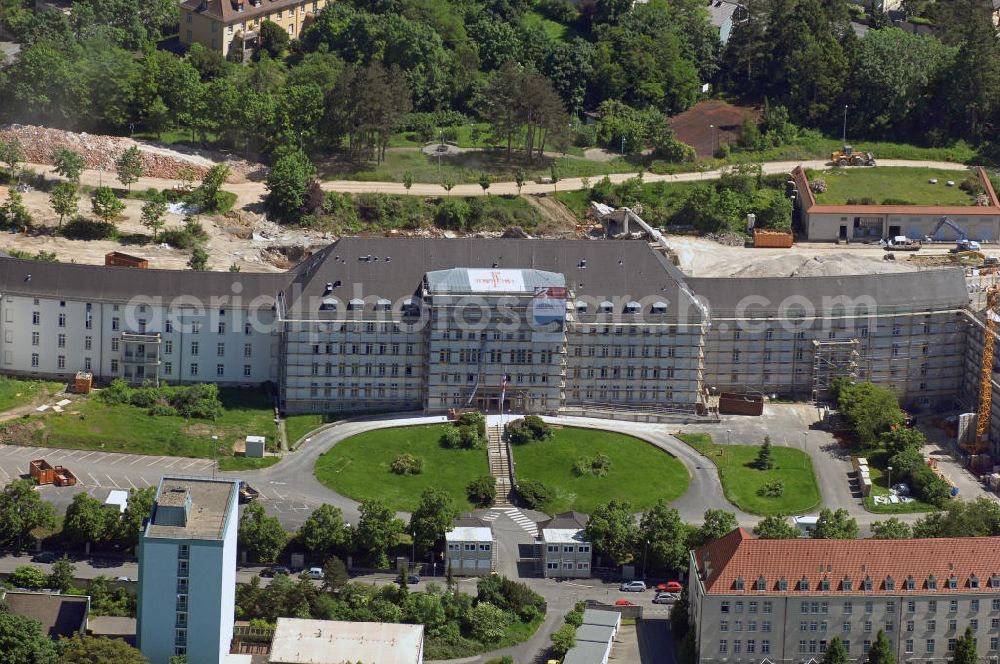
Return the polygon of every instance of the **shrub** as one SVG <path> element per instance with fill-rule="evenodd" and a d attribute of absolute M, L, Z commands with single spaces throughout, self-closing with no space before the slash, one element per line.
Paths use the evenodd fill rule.
<path fill-rule="evenodd" d="M 529 415 L 523 418 L 524 423 L 531 432 L 534 440 L 544 440 L 550 438 L 552 434 L 552 430 L 551 426 L 544 422 L 542 418 L 536 415 Z"/>
<path fill-rule="evenodd" d="M 185 229 L 169 229 L 161 232 L 159 236 L 159 240 L 174 248 L 181 249 L 192 249 L 200 240 Z"/>
<path fill-rule="evenodd" d="M 766 482 L 758 488 L 757 495 L 763 497 L 782 497 L 784 489 L 783 482 L 779 481 L 772 481 L 770 482 Z"/>
<path fill-rule="evenodd" d="M 494 477 L 490 476 L 481 476 L 468 484 L 466 488 L 468 499 L 475 504 L 482 507 L 488 507 L 492 506 L 496 498 L 496 481 Z"/>
<path fill-rule="evenodd" d="M 934 473 L 928 466 L 922 466 L 911 474 L 910 479 L 915 495 L 925 502 L 940 508 L 944 506 L 950 498 L 951 487 L 946 481 Z"/>
<path fill-rule="evenodd" d="M 391 463 L 390 468 L 393 473 L 401 475 L 415 475 L 421 473 L 423 463 L 422 459 L 408 453 L 404 453 L 395 457 Z"/>
<path fill-rule="evenodd" d="M 475 429 L 479 436 L 484 437 L 486 436 L 486 418 L 482 413 L 476 412 L 468 412 L 462 414 L 457 421 L 458 426 L 469 426 Z"/>
<path fill-rule="evenodd" d="M 459 426 L 458 429 L 460 440 L 460 446 L 465 449 L 484 449 L 486 446 L 486 439 L 478 433 L 478 431 L 472 426 Z"/>
<path fill-rule="evenodd" d="M 165 392 L 163 389 L 150 386 L 143 386 L 132 390 L 130 403 L 138 407 L 149 408 L 166 398 Z"/>
<path fill-rule="evenodd" d="M 507 627 L 512 622 L 512 616 L 498 607 L 486 602 L 480 602 L 469 611 L 466 617 L 468 628 L 473 638 L 484 643 L 494 643 L 499 641 L 503 636 Z"/>
<path fill-rule="evenodd" d="M 506 433 L 511 443 L 516 444 L 524 444 L 529 442 L 545 440 L 551 437 L 552 433 L 552 429 L 550 425 L 546 424 L 539 416 L 534 415 L 530 415 L 510 422 L 506 425 Z"/>
<path fill-rule="evenodd" d="M 151 416 L 175 416 L 178 414 L 176 409 L 168 405 L 162 404 L 155 404 L 147 410 L 147 414 Z"/>
<path fill-rule="evenodd" d="M 7 580 L 16 587 L 30 589 L 37 589 L 45 587 L 47 582 L 47 574 L 39 568 L 29 565 L 16 567 Z"/>
<path fill-rule="evenodd" d="M 100 397 L 106 403 L 114 405 L 121 405 L 131 403 L 132 389 L 127 382 L 122 379 L 114 379 L 109 386 L 100 392 Z"/>
<path fill-rule="evenodd" d="M 809 185 L 812 192 L 817 193 L 825 193 L 828 189 L 828 185 L 827 181 L 823 178 L 815 178 L 810 180 Z"/>
<path fill-rule="evenodd" d="M 218 386 L 212 383 L 201 383 L 178 389 L 169 397 L 170 405 L 174 407 L 179 415 L 188 418 L 215 419 L 222 414 L 223 408 L 218 395 Z"/>
<path fill-rule="evenodd" d="M 576 627 L 566 623 L 551 635 L 552 644 L 550 648 L 551 654 L 558 659 L 563 657 L 576 643 L 575 639 Z"/>
<path fill-rule="evenodd" d="M 515 614 L 522 620 L 526 622 L 544 613 L 546 609 L 546 603 L 544 598 L 525 584 L 499 575 L 493 575 L 479 579 L 477 585 L 477 601 L 492 604 L 504 610 Z"/>
<path fill-rule="evenodd" d="M 539 480 L 523 479 L 517 483 L 516 488 L 517 493 L 523 505 L 530 509 L 540 509 L 547 503 L 554 498 L 554 493 L 552 489 Z"/>
<path fill-rule="evenodd" d="M 88 219 L 82 216 L 76 216 L 61 227 L 58 232 L 65 238 L 79 240 L 114 240 L 118 234 L 118 230 L 114 223 Z"/>
<path fill-rule="evenodd" d="M 577 476 L 581 476 L 587 474 L 591 474 L 597 477 L 606 477 L 611 467 L 611 461 L 609 457 L 603 453 L 599 453 L 592 457 L 581 457 L 573 464 L 573 473 Z"/>
<path fill-rule="evenodd" d="M 448 427 L 442 434 L 439 440 L 439 444 L 443 447 L 449 449 L 457 449 L 461 447 L 462 443 L 461 433 L 456 427 Z"/>

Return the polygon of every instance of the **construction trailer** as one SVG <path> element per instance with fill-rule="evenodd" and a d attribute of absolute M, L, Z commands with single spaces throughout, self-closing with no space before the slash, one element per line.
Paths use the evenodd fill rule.
<path fill-rule="evenodd" d="M 148 269 L 149 265 L 147 259 L 142 258 L 116 251 L 111 251 L 105 255 L 105 266 L 129 267 L 133 268 Z"/>

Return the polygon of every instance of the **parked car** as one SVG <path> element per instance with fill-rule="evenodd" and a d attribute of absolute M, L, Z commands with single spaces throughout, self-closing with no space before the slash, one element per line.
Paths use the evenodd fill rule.
<path fill-rule="evenodd" d="M 644 592 L 647 588 L 644 581 L 635 580 L 633 581 L 626 581 L 621 583 L 620 587 L 620 591 L 627 592 Z"/>
<path fill-rule="evenodd" d="M 677 596 L 673 594 L 669 593 L 658 593 L 651 602 L 654 604 L 672 604 L 677 601 Z"/>
<path fill-rule="evenodd" d="M 307 576 L 307 577 L 314 580 L 323 580 L 324 576 L 322 568 L 318 567 L 311 567 L 303 573 Z"/>
<path fill-rule="evenodd" d="M 415 574 L 409 574 L 407 577 L 407 584 L 412 585 L 420 583 L 420 577 Z M 402 575 L 398 575 L 396 578 L 396 583 L 402 583 Z"/>
<path fill-rule="evenodd" d="M 32 557 L 32 562 L 43 563 L 51 563 L 56 561 L 59 557 L 56 552 L 48 551 L 43 551 L 36 554 Z"/>
<path fill-rule="evenodd" d="M 617 606 L 636 606 L 636 603 L 624 599 L 620 599 L 615 602 L 616 607 Z"/>
<path fill-rule="evenodd" d="M 678 593 L 683 591 L 683 587 L 681 583 L 677 581 L 671 581 L 666 583 L 660 584 L 657 586 L 657 590 L 667 592 L 674 593 Z"/>
<path fill-rule="evenodd" d="M 131 582 L 132 580 L 130 577 L 126 576 L 117 576 L 115 581 L 124 582 Z"/>
<path fill-rule="evenodd" d="M 290 575 L 290 569 L 284 566 L 274 566 L 272 567 L 268 567 L 261 571 L 260 576 L 262 577 L 269 578 L 274 577 L 280 575 Z"/>

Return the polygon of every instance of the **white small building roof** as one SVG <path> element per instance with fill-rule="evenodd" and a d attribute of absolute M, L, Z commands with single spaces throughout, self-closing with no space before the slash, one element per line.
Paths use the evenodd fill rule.
<path fill-rule="evenodd" d="M 585 543 L 584 531 L 580 529 L 543 528 L 542 531 L 542 540 L 546 543 L 559 543 L 574 544 Z"/>
<path fill-rule="evenodd" d="M 609 644 L 613 639 L 615 635 L 615 627 L 612 625 L 581 624 L 576 631 L 576 639 L 578 642 L 582 641 L 595 642 Z"/>
<path fill-rule="evenodd" d="M 364 622 L 353 622 L 284 618 L 278 618 L 271 646 L 270 662 L 284 664 L 340 664 L 344 662 L 359 662 L 383 664 L 420 664 L 423 660 L 423 625 Z"/>
<path fill-rule="evenodd" d="M 493 542 L 493 536 L 491 528 L 485 527 L 458 526 L 445 534 L 446 541 L 451 542 Z"/>
<path fill-rule="evenodd" d="M 563 660 L 563 664 L 603 664 L 607 662 L 610 649 L 610 644 L 605 644 L 589 641 L 580 641 L 572 648 L 567 652 Z"/>
<path fill-rule="evenodd" d="M 247 435 L 244 442 L 251 443 L 265 443 L 266 438 L 263 436 L 251 435 Z"/>
<path fill-rule="evenodd" d="M 620 625 L 621 615 L 618 611 L 606 611 L 590 608 L 592 609 L 585 609 L 582 624 L 599 625 L 609 626 L 616 628 Z"/>
<path fill-rule="evenodd" d="M 814 526 L 818 524 L 819 517 L 814 515 L 812 516 L 797 516 L 793 517 L 793 521 L 795 525 Z"/>
<path fill-rule="evenodd" d="M 116 506 L 119 510 L 120 513 L 124 513 L 127 506 L 128 496 L 128 491 L 124 490 L 111 490 L 104 503 L 107 506 Z"/>

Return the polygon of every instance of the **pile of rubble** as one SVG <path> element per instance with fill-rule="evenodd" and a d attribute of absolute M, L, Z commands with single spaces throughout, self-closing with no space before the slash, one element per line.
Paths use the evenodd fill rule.
<path fill-rule="evenodd" d="M 248 174 L 260 171 L 261 165 L 223 155 L 211 155 L 203 151 L 161 145 L 153 142 L 139 141 L 130 138 L 70 132 L 63 130 L 37 126 L 12 124 L 0 128 L 0 140 L 19 140 L 26 154 L 27 161 L 33 163 L 52 164 L 52 153 L 61 148 L 67 148 L 82 155 L 88 169 L 103 170 L 114 174 L 116 159 L 127 149 L 136 145 L 141 151 L 145 176 L 166 179 L 179 179 L 184 169 L 190 169 L 198 179 L 216 162 L 226 163 L 232 171 L 229 182 L 245 182 Z"/>
<path fill-rule="evenodd" d="M 705 235 L 705 238 L 726 246 L 739 247 L 745 246 L 746 242 L 746 237 L 737 233 L 728 232 L 730 233 L 710 233 Z"/>

